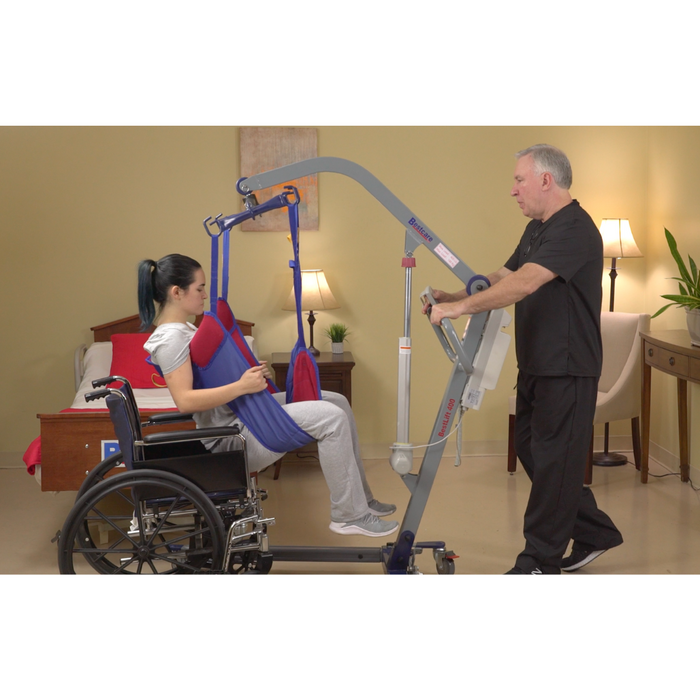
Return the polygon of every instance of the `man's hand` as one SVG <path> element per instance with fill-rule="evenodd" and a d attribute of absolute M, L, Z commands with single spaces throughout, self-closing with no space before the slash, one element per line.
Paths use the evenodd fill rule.
<path fill-rule="evenodd" d="M 453 319 L 453 320 L 458 318 L 464 314 L 463 307 L 464 305 L 462 301 L 453 301 L 455 302 L 440 303 L 432 306 L 430 313 L 430 322 L 434 325 L 439 326 L 444 318 Z"/>
<path fill-rule="evenodd" d="M 464 293 L 461 297 L 459 293 L 451 293 L 441 290 L 432 290 L 432 294 L 437 304 L 455 302 L 464 297 Z M 427 314 L 431 307 L 431 303 L 425 303 L 422 309 L 422 314 Z"/>

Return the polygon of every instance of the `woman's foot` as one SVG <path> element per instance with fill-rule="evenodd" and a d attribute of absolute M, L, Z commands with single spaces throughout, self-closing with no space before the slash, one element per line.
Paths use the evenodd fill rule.
<path fill-rule="evenodd" d="M 351 521 L 345 523 L 332 521 L 329 526 L 330 530 L 338 534 L 345 535 L 361 535 L 373 537 L 382 537 L 390 534 L 396 531 L 399 527 L 399 523 L 395 521 L 386 521 L 380 520 L 375 514 L 368 513 L 361 518 Z"/>
<path fill-rule="evenodd" d="M 369 512 L 379 517 L 384 517 L 393 514 L 396 510 L 396 506 L 393 504 L 387 504 L 379 502 L 377 499 L 373 499 L 368 502 Z"/>

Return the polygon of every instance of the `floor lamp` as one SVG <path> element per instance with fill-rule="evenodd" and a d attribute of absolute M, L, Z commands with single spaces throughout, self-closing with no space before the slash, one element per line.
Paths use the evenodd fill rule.
<path fill-rule="evenodd" d="M 308 350 L 317 357 L 320 353 L 313 345 L 314 341 L 313 328 L 316 319 L 313 310 L 324 310 L 340 308 L 330 289 L 323 270 L 301 270 L 302 279 L 301 310 L 308 311 L 308 320 L 310 328 L 310 338 Z M 296 302 L 293 287 L 282 309 L 290 311 L 296 311 Z"/>
<path fill-rule="evenodd" d="M 618 258 L 634 258 L 643 257 L 633 237 L 628 219 L 603 219 L 600 228 L 601 235 L 603 239 L 604 251 L 603 256 L 611 258 L 610 279 L 610 300 L 609 311 L 614 312 L 615 281 L 618 274 L 616 262 Z M 621 454 L 609 452 L 609 424 L 605 423 L 604 452 L 594 452 L 592 462 L 598 466 L 620 466 L 627 463 L 627 457 Z"/>

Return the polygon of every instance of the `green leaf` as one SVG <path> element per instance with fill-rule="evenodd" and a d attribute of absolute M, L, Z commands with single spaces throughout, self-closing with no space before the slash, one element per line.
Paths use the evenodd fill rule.
<path fill-rule="evenodd" d="M 694 306 L 700 304 L 700 300 L 696 297 L 691 296 L 687 295 L 677 295 L 669 294 L 667 295 L 661 295 L 662 298 L 672 301 L 676 304 L 683 306 Z"/>
<path fill-rule="evenodd" d="M 665 228 L 665 233 L 671 254 L 676 262 L 681 276 L 685 282 L 691 281 L 690 276 L 683 260 L 678 250 L 677 244 L 672 234 Z"/>
<path fill-rule="evenodd" d="M 679 290 L 679 294 L 660 295 L 662 298 L 670 300 L 675 303 L 668 305 L 657 311 L 654 317 L 658 315 L 668 308 L 674 305 L 691 309 L 700 308 L 700 274 L 697 266 L 692 257 L 688 256 L 690 272 L 688 270 L 678 250 L 676 240 L 667 228 L 664 229 L 669 249 L 678 267 L 679 277 L 675 277 L 667 278 L 678 282 Z"/>
<path fill-rule="evenodd" d="M 696 293 L 698 290 L 698 270 L 695 262 L 692 257 L 688 256 L 692 275 L 693 282 L 693 286 Z"/>
<path fill-rule="evenodd" d="M 654 318 L 658 316 L 666 310 L 672 306 L 674 306 L 674 304 L 669 304 L 659 309 L 656 313 L 651 316 L 651 318 Z"/>

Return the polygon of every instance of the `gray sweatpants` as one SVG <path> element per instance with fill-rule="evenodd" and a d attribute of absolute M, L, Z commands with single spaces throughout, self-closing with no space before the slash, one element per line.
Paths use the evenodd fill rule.
<path fill-rule="evenodd" d="M 276 393 L 274 397 L 300 428 L 317 440 L 321 469 L 330 491 L 331 509 L 331 521 L 346 522 L 360 518 L 368 512 L 368 502 L 374 498 L 367 482 L 362 461 L 356 424 L 352 410 L 346 398 L 335 392 L 322 391 L 323 401 L 303 401 L 287 405 L 285 392 Z M 263 447 L 243 425 L 242 433 L 246 440 L 248 464 L 251 471 L 260 471 L 277 461 L 282 456 Z M 216 452 L 233 449 L 233 440 L 223 439 L 210 449 Z"/>

